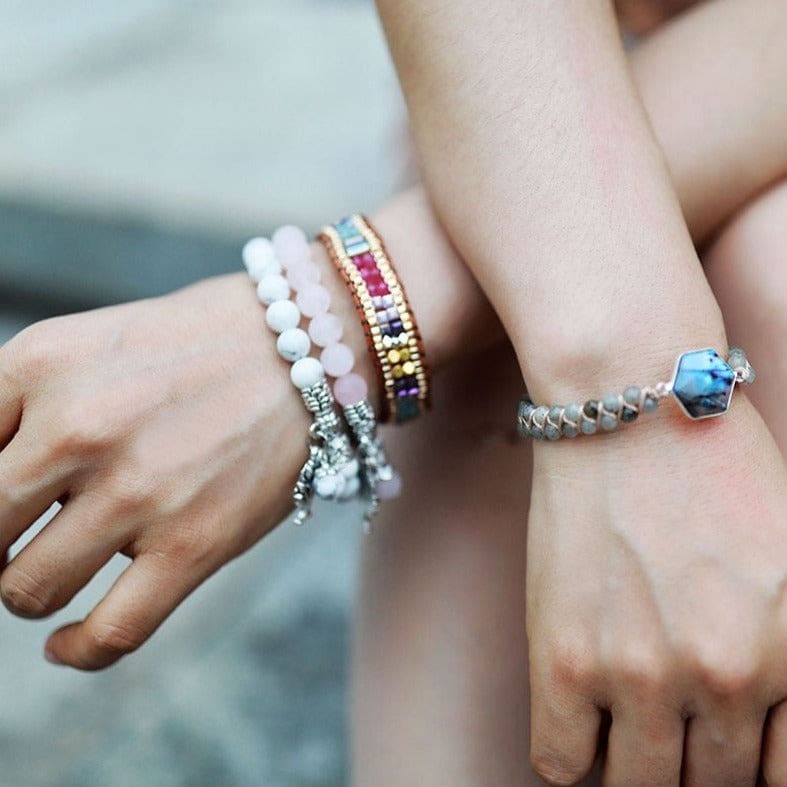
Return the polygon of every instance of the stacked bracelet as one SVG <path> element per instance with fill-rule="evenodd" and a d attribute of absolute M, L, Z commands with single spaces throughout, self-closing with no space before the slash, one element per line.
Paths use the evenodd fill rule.
<path fill-rule="evenodd" d="M 641 414 L 655 411 L 662 400 L 671 395 L 688 417 L 695 420 L 721 415 L 727 411 L 735 384 L 752 384 L 756 375 L 741 348 L 731 348 L 726 363 L 713 348 L 686 352 L 678 358 L 671 380 L 642 388 L 633 386 L 626 388 L 622 394 L 609 394 L 598 400 L 592 399 L 582 404 L 572 404 L 565 406 L 536 406 L 526 394 L 520 401 L 518 412 L 518 427 L 521 435 L 538 439 L 555 440 L 615 430 L 619 424 L 633 422 Z"/>
<path fill-rule="evenodd" d="M 296 510 L 295 522 L 301 524 L 310 516 L 312 496 L 333 500 L 347 500 L 362 495 L 367 501 L 365 520 L 367 524 L 377 510 L 378 500 L 396 496 L 400 489 L 399 477 L 392 469 L 376 432 L 376 421 L 373 410 L 366 398 L 367 388 L 364 379 L 351 371 L 355 361 L 353 351 L 340 341 L 343 331 L 341 323 L 329 310 L 331 294 L 320 283 L 320 268 L 311 258 L 311 251 L 305 234 L 297 227 L 287 226 L 277 230 L 271 241 L 257 237 L 247 243 L 243 251 L 244 262 L 251 277 L 257 284 L 258 298 L 267 306 L 266 323 L 278 335 L 277 349 L 281 357 L 293 364 L 290 375 L 313 419 L 310 434 L 309 456 L 300 473 L 293 494 Z M 338 399 L 354 437 L 353 446 L 335 405 Z M 312 342 L 322 348 L 320 360 L 309 356 Z M 335 378 L 333 394 L 325 378 L 326 373 Z M 299 327 L 303 316 L 309 319 L 308 332 Z M 290 300 L 291 289 L 297 293 L 295 301 Z"/>
<path fill-rule="evenodd" d="M 350 289 L 364 328 L 368 346 L 380 379 L 384 419 L 403 422 L 418 416 L 430 403 L 430 377 L 419 332 L 403 287 L 399 281 L 382 241 L 366 219 L 359 215 L 354 215 L 323 229 L 319 238 Z"/>

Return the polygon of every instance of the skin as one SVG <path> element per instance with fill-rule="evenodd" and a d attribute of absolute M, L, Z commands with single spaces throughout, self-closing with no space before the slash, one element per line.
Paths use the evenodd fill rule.
<path fill-rule="evenodd" d="M 554 784 L 575 783 L 587 773 L 595 757 L 604 718 L 611 719 L 604 775 L 608 784 L 674 784 L 735 784 L 752 782 L 759 766 L 761 734 L 767 711 L 786 694 L 780 652 L 784 642 L 783 558 L 787 528 L 787 474 L 776 444 L 753 407 L 742 397 L 725 419 L 693 425 L 665 415 L 638 426 L 637 435 L 611 453 L 608 438 L 569 443 L 565 448 L 537 444 L 529 525 L 527 598 L 532 710 L 531 758 L 537 773 Z M 725 346 L 717 307 L 673 209 L 671 194 L 624 76 L 613 76 L 620 56 L 608 20 L 597 7 L 555 4 L 537 14 L 524 3 L 499 3 L 478 34 L 472 3 L 380 3 L 410 106 L 425 169 L 438 210 L 458 247 L 478 276 L 514 343 L 528 386 L 539 400 L 570 401 L 614 379 L 637 380 L 676 353 L 672 343 Z M 598 163 L 608 131 L 598 123 L 616 117 L 616 156 Z M 566 40 L 577 47 L 576 28 L 590 36 L 579 55 L 563 52 Z M 552 298 L 555 282 L 582 281 L 581 298 L 571 288 Z M 635 355 L 604 353 L 619 336 Z M 774 3 L 767 23 L 779 25 L 783 10 Z M 575 130 L 570 119 L 578 106 L 584 122 Z M 472 204 L 449 196 L 473 190 Z M 532 295 L 525 310 L 516 299 L 523 291 Z M 546 208 L 544 222 L 530 195 Z M 533 261 L 550 259 L 548 273 Z M 589 91 L 594 97 L 589 110 L 582 99 Z"/>
<path fill-rule="evenodd" d="M 16 612 L 38 617 L 62 606 L 103 560 L 119 548 L 134 559 L 126 574 L 88 620 L 56 633 L 48 644 L 50 657 L 86 670 L 105 666 L 141 644 L 184 595 L 210 573 L 266 533 L 290 506 L 287 489 L 303 458 L 303 448 L 289 438 L 295 429 L 306 429 L 306 421 L 271 345 L 258 339 L 263 329 L 261 312 L 243 275 L 212 280 L 164 298 L 48 321 L 29 329 L 0 350 L 3 408 L 1 427 L 5 447 L 0 474 L 3 534 L 11 544 L 39 512 L 58 497 L 67 503 L 57 518 L 3 573 L 0 589 L 7 604 Z M 429 344 L 430 358 L 438 368 L 471 348 L 492 345 L 500 333 L 487 305 L 415 192 L 396 202 L 375 218 L 392 249 Z M 327 277 L 346 325 L 353 325 L 352 310 L 337 280 Z M 362 338 L 358 329 L 347 336 L 362 359 Z M 189 446 L 178 445 L 181 434 L 189 434 Z M 292 454 L 281 452 L 280 445 L 292 445 Z M 445 297 L 432 298 L 438 284 Z"/>

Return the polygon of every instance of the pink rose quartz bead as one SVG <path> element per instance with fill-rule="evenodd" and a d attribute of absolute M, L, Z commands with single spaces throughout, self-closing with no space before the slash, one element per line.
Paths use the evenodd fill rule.
<path fill-rule="evenodd" d="M 320 360 L 326 373 L 332 377 L 340 377 L 350 372 L 354 364 L 354 355 L 351 349 L 347 345 L 340 343 L 335 343 L 327 346 L 322 352 L 320 356 Z"/>
<path fill-rule="evenodd" d="M 375 486 L 376 493 L 380 500 L 389 500 L 398 497 L 401 492 L 402 484 L 401 479 L 398 473 L 394 472 L 391 479 L 378 481 Z"/>
<path fill-rule="evenodd" d="M 343 326 L 341 320 L 330 312 L 324 314 L 320 314 L 313 318 L 308 328 L 308 333 L 314 344 L 320 347 L 325 347 L 337 343 L 341 339 L 343 332 Z"/>
<path fill-rule="evenodd" d="M 319 314 L 326 313 L 330 305 L 330 294 L 326 288 L 318 284 L 309 284 L 301 289 L 298 293 L 296 299 L 296 303 L 302 314 L 309 318 L 315 317 Z"/>
<path fill-rule="evenodd" d="M 310 251 L 308 241 L 302 230 L 294 226 L 284 226 L 276 230 L 272 238 L 273 248 L 277 258 L 286 269 L 294 265 L 308 261 L 310 257 Z"/>
<path fill-rule="evenodd" d="M 293 267 L 287 268 L 287 279 L 292 289 L 296 291 L 299 291 L 309 285 L 319 283 L 321 276 L 321 272 L 319 266 L 310 260 L 305 262 L 300 262 Z"/>
<path fill-rule="evenodd" d="M 334 383 L 333 390 L 335 398 L 341 406 L 347 406 L 357 404 L 361 402 L 367 398 L 368 390 L 367 384 L 363 377 L 355 373 L 348 373 L 338 378 Z"/>

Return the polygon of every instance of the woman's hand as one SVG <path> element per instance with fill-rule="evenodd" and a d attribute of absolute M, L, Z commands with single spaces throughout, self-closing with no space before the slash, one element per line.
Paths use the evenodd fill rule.
<path fill-rule="evenodd" d="M 682 759 L 685 784 L 753 784 L 757 773 L 766 712 L 787 696 L 787 672 L 784 659 L 787 637 L 787 470 L 772 438 L 751 405 L 738 391 L 727 416 L 689 424 L 676 412 L 667 412 L 615 435 L 575 440 L 565 444 L 537 444 L 528 541 L 528 627 L 532 697 L 532 761 L 539 774 L 552 784 L 574 784 L 590 769 L 598 748 L 603 709 L 612 716 L 604 771 L 606 784 L 678 785 Z M 783 744 L 774 748 L 771 756 L 783 756 Z"/>
<path fill-rule="evenodd" d="M 134 560 L 87 619 L 54 632 L 46 645 L 49 659 L 83 669 L 103 668 L 142 644 L 171 612 L 206 577 L 252 545 L 282 519 L 289 510 L 291 486 L 306 455 L 307 415 L 269 336 L 255 291 L 244 274 L 208 280 L 168 296 L 49 320 L 31 326 L 0 349 L 0 495 L 0 548 L 3 554 L 51 504 L 60 499 L 64 508 L 4 570 L 0 579 L 2 599 L 11 612 L 28 617 L 43 617 L 63 607 L 117 551 Z"/>

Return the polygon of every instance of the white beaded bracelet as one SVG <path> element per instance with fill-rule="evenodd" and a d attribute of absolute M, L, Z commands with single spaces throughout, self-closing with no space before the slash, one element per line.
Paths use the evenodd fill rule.
<path fill-rule="evenodd" d="M 352 350 L 341 342 L 343 327 L 340 320 L 328 311 L 331 299 L 328 290 L 320 284 L 321 272 L 311 256 L 311 250 L 305 234 L 296 226 L 283 226 L 275 232 L 272 239 L 254 238 L 244 246 L 243 259 L 250 276 L 256 282 L 259 300 L 266 306 L 266 323 L 277 335 L 277 350 L 282 358 L 293 364 L 289 375 L 315 419 L 311 431 L 310 455 L 295 486 L 296 522 L 303 523 L 310 514 L 312 497 L 345 500 L 362 494 L 367 501 L 365 520 L 367 527 L 378 506 L 378 500 L 398 496 L 401 486 L 400 480 L 388 461 L 382 444 L 376 433 L 377 422 L 367 396 L 368 390 L 364 378 L 352 372 L 355 360 Z M 347 459 L 344 443 L 350 444 L 336 416 L 333 396 L 325 381 L 325 373 L 335 378 L 334 395 L 341 405 L 355 440 L 357 458 Z M 323 349 L 319 360 L 309 356 L 312 342 Z M 308 333 L 299 327 L 302 316 L 309 318 Z M 290 299 L 291 289 L 297 292 L 295 303 Z"/>

